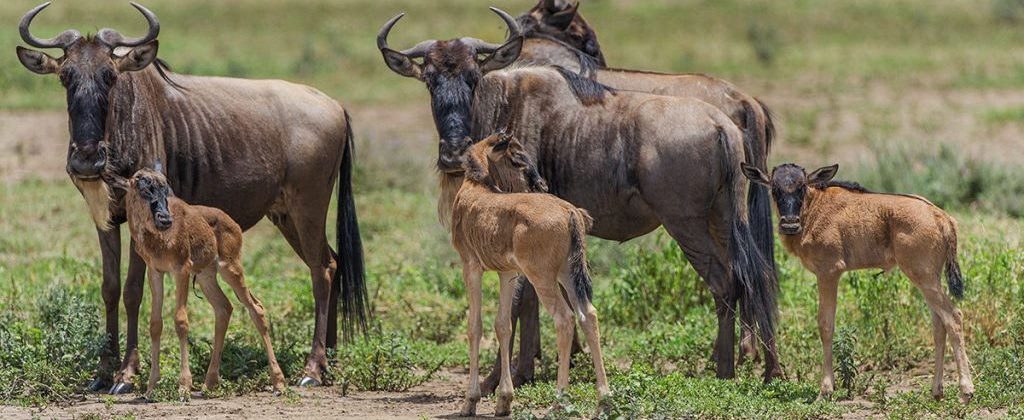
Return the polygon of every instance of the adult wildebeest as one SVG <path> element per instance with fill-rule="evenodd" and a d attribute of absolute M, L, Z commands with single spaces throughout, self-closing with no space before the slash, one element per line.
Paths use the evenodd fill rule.
<path fill-rule="evenodd" d="M 67 92 L 70 135 L 67 172 L 86 200 L 96 224 L 103 258 L 103 293 L 109 348 L 101 358 L 98 375 L 90 388 L 97 390 L 115 380 L 111 392 L 129 392 L 138 369 L 137 332 L 145 265 L 132 246 L 123 297 L 128 318 L 126 353 L 116 377 L 111 378 L 119 355 L 118 306 L 120 291 L 120 225 L 126 219 L 122 193 L 111 193 L 99 176 L 104 171 L 126 176 L 158 160 L 166 162 L 168 182 L 185 201 L 222 209 L 245 230 L 265 216 L 271 220 L 310 269 L 315 303 L 315 324 L 312 348 L 301 384 L 320 384 L 326 364 L 326 348 L 335 346 L 337 295 L 341 296 L 346 332 L 365 324 L 365 289 L 361 246 L 351 188 L 353 158 L 351 124 L 346 111 L 334 100 L 312 88 L 280 81 L 263 81 L 170 74 L 157 58 L 159 22 L 154 13 L 132 2 L 149 22 L 149 32 L 142 38 L 126 38 L 113 29 L 102 29 L 94 36 L 83 36 L 70 29 L 51 39 L 37 39 L 28 30 L 33 19 L 49 2 L 31 9 L 22 19 L 19 28 L 23 41 L 36 48 L 61 48 L 65 54 L 59 58 L 18 46 L 17 53 L 22 64 L 34 73 L 57 73 Z M 334 183 L 339 176 L 338 251 L 335 255 L 326 240 L 326 217 Z"/>
<path fill-rule="evenodd" d="M 484 271 L 499 271 L 500 303 L 495 328 L 500 348 L 501 378 L 495 412 L 497 416 L 509 415 L 513 392 L 513 385 L 509 369 L 511 338 L 511 308 L 518 283 L 518 272 L 526 275 L 554 320 L 558 344 L 557 393 L 564 393 L 569 383 L 570 352 L 573 343 L 574 313 L 578 315 L 590 347 L 599 399 L 610 395 L 601 352 L 597 311 L 592 304 L 592 284 L 587 265 L 584 238 L 593 221 L 587 212 L 545 192 L 547 188 L 536 167 L 517 139 L 506 134 L 495 134 L 475 144 L 464 155 L 465 178 L 452 202 L 451 236 L 453 245 L 461 256 L 469 300 L 470 376 L 465 403 L 460 415 L 474 416 L 481 393 L 479 378 L 479 346 L 482 329 L 481 312 L 481 278 Z"/>
<path fill-rule="evenodd" d="M 646 92 L 662 95 L 696 98 L 715 106 L 724 112 L 743 130 L 746 160 L 763 169 L 767 169 L 767 159 L 775 134 L 772 117 L 767 107 L 759 100 L 744 93 L 727 81 L 702 74 L 672 74 L 608 68 L 595 31 L 578 11 L 579 3 L 566 0 L 543 0 L 517 18 L 518 27 L 510 27 L 510 31 L 520 33 L 526 38 L 518 61 L 533 64 L 552 64 L 571 69 L 616 89 Z M 536 327 L 537 321 L 536 298 L 529 287 L 525 287 L 515 309 L 522 324 L 521 349 L 516 377 L 520 378 L 533 372 L 533 361 L 539 354 L 539 332 Z M 774 270 L 774 237 L 771 225 L 771 207 L 767 189 L 753 183 L 748 190 L 748 209 L 751 228 L 762 255 L 767 256 Z M 757 359 L 756 339 L 749 327 L 751 320 L 744 320 L 742 331 L 740 364 L 748 354 Z M 768 359 L 768 368 L 778 375 L 781 371 L 772 359 Z M 485 388 L 490 389 L 498 377 L 493 373 L 487 379 Z M 775 347 L 768 347 L 765 352 L 771 355 L 777 354 Z"/>
<path fill-rule="evenodd" d="M 589 211 L 596 220 L 592 235 L 622 241 L 641 236 L 663 224 L 714 293 L 720 326 L 715 351 L 719 377 L 733 376 L 736 302 L 740 299 L 766 342 L 773 342 L 776 286 L 773 270 L 757 249 L 748 227 L 745 202 L 737 197 L 746 189 L 746 181 L 737 173 L 743 152 L 742 134 L 725 113 L 700 100 L 614 90 L 563 68 L 527 67 L 501 70 L 517 60 L 524 39 L 514 34 L 501 46 L 470 38 L 422 42 L 405 51 L 389 49 L 386 36 L 402 14 L 385 23 L 378 35 L 378 45 L 388 66 L 398 74 L 424 81 L 430 91 L 432 109 L 440 140 L 437 167 L 443 173 L 442 194 L 452 194 L 459 179 L 447 173 L 461 174 L 461 153 L 470 144 L 465 138 L 479 138 L 503 128 L 522 140 L 528 154 L 535 159 L 554 194 Z M 450 200 L 443 197 L 439 203 L 442 221 Z M 512 29 L 515 21 L 505 13 L 494 9 Z M 766 378 L 774 374 L 774 369 L 766 369 Z"/>
<path fill-rule="evenodd" d="M 932 393 L 937 400 L 943 396 L 943 363 L 947 334 L 951 336 L 953 353 L 958 370 L 961 400 L 966 403 L 974 392 L 964 340 L 962 315 L 942 289 L 940 278 L 944 270 L 950 293 L 957 298 L 963 297 L 963 280 L 957 257 L 957 225 L 954 219 L 922 196 L 906 194 L 873 193 L 853 182 L 832 181 L 839 165 L 820 168 L 809 174 L 799 165 L 783 164 L 774 168 L 769 176 L 758 168 L 743 166 L 745 176 L 770 188 L 780 217 L 779 228 L 785 249 L 799 258 L 804 267 L 816 275 L 819 295 L 818 326 L 823 348 L 821 396 L 829 396 L 834 388 L 832 349 L 838 281 L 845 271 L 873 268 L 888 270 L 899 267 L 922 293 L 931 311 L 935 353 L 935 372 Z"/>

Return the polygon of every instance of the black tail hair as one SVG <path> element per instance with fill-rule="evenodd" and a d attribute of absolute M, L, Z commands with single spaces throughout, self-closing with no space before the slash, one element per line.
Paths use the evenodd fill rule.
<path fill-rule="evenodd" d="M 334 274 L 333 285 L 342 285 L 339 295 L 342 305 L 342 327 L 344 340 L 351 340 L 357 332 L 366 334 L 367 328 L 367 320 L 372 316 L 369 312 L 362 243 L 357 220 L 352 185 L 352 174 L 354 155 L 354 138 L 351 118 L 346 110 L 345 117 L 347 127 L 345 144 L 338 182 L 337 234 L 338 268 Z"/>
<path fill-rule="evenodd" d="M 767 187 L 750 181 L 747 196 L 748 221 L 750 225 L 755 242 L 763 257 L 768 263 L 773 273 L 777 273 L 774 257 L 774 230 L 772 224 L 772 210 L 770 194 Z M 745 160 L 748 164 L 754 166 L 763 171 L 767 172 L 768 151 L 769 147 L 768 132 L 775 129 L 767 129 L 767 125 L 770 125 L 770 118 L 766 124 L 766 130 L 759 130 L 757 114 L 752 104 L 744 100 L 743 104 L 745 124 L 744 131 Z M 767 109 L 764 115 L 768 115 Z"/>
<path fill-rule="evenodd" d="M 589 272 L 585 251 L 584 235 L 587 229 L 585 220 L 579 220 L 580 216 L 578 211 L 570 211 L 570 238 L 569 271 L 570 278 L 574 286 L 574 290 L 581 307 L 575 309 L 582 314 L 584 310 L 585 305 L 592 300 L 592 281 Z"/>
<path fill-rule="evenodd" d="M 766 348 L 771 348 L 768 344 L 774 342 L 777 316 L 777 305 L 776 298 L 778 286 L 774 271 L 758 249 L 748 225 L 742 221 L 740 202 L 733 206 L 732 222 L 729 241 L 729 254 L 732 277 L 739 287 L 740 306 L 743 313 L 742 319 L 754 320 L 758 333 Z M 737 185 L 736 177 L 739 170 L 730 159 L 734 152 L 729 145 L 728 136 L 722 128 L 718 126 L 718 141 L 723 150 L 721 167 L 725 174 L 726 193 L 731 200 L 735 195 Z"/>
<path fill-rule="evenodd" d="M 957 257 L 957 232 L 954 224 L 950 222 L 949 227 L 950 231 L 947 235 L 949 242 L 947 245 L 947 253 L 945 265 L 945 275 L 950 294 L 957 299 L 963 299 L 964 291 L 964 281 Z"/>

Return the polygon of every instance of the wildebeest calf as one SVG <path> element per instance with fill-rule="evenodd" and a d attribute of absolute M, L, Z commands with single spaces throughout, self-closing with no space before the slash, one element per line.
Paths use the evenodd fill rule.
<path fill-rule="evenodd" d="M 845 271 L 872 268 L 888 270 L 898 266 L 922 293 L 931 311 L 935 353 L 935 375 L 932 392 L 937 399 L 942 397 L 943 358 L 947 333 L 951 336 L 954 355 L 959 374 L 960 398 L 967 403 L 974 391 L 964 342 L 962 316 L 942 288 L 940 278 L 944 269 L 950 293 L 957 298 L 963 298 L 963 281 L 957 258 L 957 226 L 954 219 L 923 197 L 906 194 L 873 193 L 854 183 L 831 181 L 838 169 L 838 165 L 820 168 L 809 174 L 801 167 L 791 163 L 774 167 L 770 178 L 757 168 L 744 164 L 743 171 L 750 180 L 770 187 L 780 218 L 779 230 L 785 248 L 800 259 L 803 266 L 817 275 L 819 299 L 818 323 L 824 354 L 821 394 L 827 397 L 834 389 L 832 350 L 838 280 Z"/>
<path fill-rule="evenodd" d="M 517 274 L 522 273 L 528 277 L 544 306 L 554 318 L 557 334 L 558 362 L 557 388 L 560 393 L 565 391 L 569 380 L 569 360 L 574 328 L 573 312 L 578 315 L 591 351 L 599 396 L 603 398 L 610 393 L 602 360 L 597 313 L 591 302 L 591 281 L 587 267 L 584 238 L 593 221 L 586 212 L 551 194 L 523 193 L 531 190 L 546 191 L 546 185 L 516 139 L 506 135 L 493 135 L 471 147 L 464 158 L 465 178 L 452 207 L 452 241 L 463 262 L 464 277 L 470 302 L 469 330 L 470 350 L 470 379 L 462 416 L 474 416 L 481 395 L 479 381 L 479 343 L 481 335 L 481 277 L 484 271 L 498 271 L 500 281 L 500 303 L 495 325 L 500 348 L 501 377 L 498 392 L 496 416 L 509 415 L 513 389 L 510 371 L 511 310 Z"/>
<path fill-rule="evenodd" d="M 192 381 L 188 358 L 188 318 L 186 306 L 189 289 L 188 279 L 193 275 L 215 312 L 215 334 L 213 348 L 205 382 L 207 389 L 215 389 L 219 382 L 219 370 L 225 335 L 233 308 L 218 284 L 216 277 L 218 272 L 232 288 L 237 298 L 247 309 L 266 347 L 272 384 L 277 393 L 284 389 L 284 376 L 276 360 L 268 332 L 265 311 L 261 303 L 246 287 L 241 261 L 242 229 L 225 212 L 215 208 L 188 204 L 173 196 L 167 180 L 158 170 L 141 169 L 130 180 L 108 172 L 105 177 L 112 186 L 126 191 L 125 200 L 128 222 L 132 238 L 148 269 L 152 301 L 150 324 L 151 343 L 151 360 L 148 393 L 154 390 L 160 378 L 159 357 L 162 326 L 163 278 L 165 273 L 173 273 L 175 280 L 176 308 L 174 316 L 181 354 L 179 393 L 183 399 L 190 395 Z"/>

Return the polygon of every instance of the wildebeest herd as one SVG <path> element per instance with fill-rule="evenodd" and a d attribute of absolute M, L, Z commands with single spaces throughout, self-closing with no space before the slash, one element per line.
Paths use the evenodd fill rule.
<path fill-rule="evenodd" d="M 821 395 L 833 392 L 832 344 L 838 279 L 845 270 L 901 268 L 924 295 L 932 314 L 936 361 L 933 396 L 941 398 L 945 341 L 950 337 L 964 402 L 974 394 L 960 313 L 940 285 L 944 271 L 951 295 L 962 297 L 963 280 L 957 260 L 957 222 L 925 198 L 909 194 L 873 193 L 854 183 L 834 181 L 837 165 L 808 172 L 793 163 L 767 168 L 776 125 L 766 105 L 724 80 L 701 74 L 669 74 L 608 68 L 596 32 L 579 12 L 579 4 L 565 0 L 543 0 L 517 18 L 491 7 L 507 27 L 507 38 L 499 45 L 471 37 L 424 41 L 400 51 L 387 42 L 403 13 L 384 23 L 375 39 L 387 68 L 426 84 L 438 136 L 439 217 L 462 261 L 469 303 L 470 378 L 462 415 L 474 415 L 481 395 L 498 392 L 497 415 L 509 414 L 513 388 L 531 379 L 540 349 L 539 308 L 542 304 L 554 318 L 557 335 L 559 392 L 569 384 L 569 355 L 581 349 L 574 336 L 576 319 L 581 323 L 602 398 L 610 393 L 601 356 L 598 319 L 585 252 L 584 235 L 625 242 L 664 227 L 712 292 L 719 324 L 713 352 L 718 378 L 731 378 L 745 358 L 763 362 L 765 382 L 783 375 L 776 349 L 778 279 L 774 263 L 772 209 L 777 209 L 782 245 L 818 277 L 818 325 L 823 347 Z M 219 273 L 250 313 L 266 347 L 275 391 L 286 387 L 274 357 L 262 303 L 246 289 L 241 261 L 241 233 L 267 216 L 310 270 L 316 312 L 312 345 L 299 386 L 320 385 L 327 367 L 327 350 L 339 346 L 337 332 L 350 336 L 363 332 L 370 317 L 361 243 L 352 188 L 353 140 L 351 117 L 336 101 L 314 88 L 281 81 L 192 76 L 174 72 L 157 57 L 160 23 L 155 13 L 133 2 L 150 25 L 146 35 L 134 39 L 107 28 L 90 37 L 69 29 L 50 39 L 36 38 L 28 28 L 48 2 L 27 11 L 18 26 L 23 41 L 34 48 L 63 50 L 60 57 L 18 46 L 20 63 L 37 74 L 57 74 L 66 91 L 70 135 L 66 171 L 88 204 L 102 250 L 107 346 L 90 389 L 118 394 L 134 391 L 139 370 L 138 318 L 147 267 L 153 306 L 150 323 L 153 366 L 158 364 L 164 272 L 175 276 L 175 325 L 182 352 L 179 392 L 189 396 L 187 296 L 191 278 L 215 307 L 214 349 L 204 385 L 214 389 L 232 305 L 215 280 Z M 480 382 L 481 276 L 486 270 L 499 272 L 498 359 L 489 376 Z M 332 248 L 325 232 L 334 182 L 338 182 L 337 243 Z M 128 269 L 122 286 L 120 228 L 127 221 L 131 235 Z M 119 342 L 118 309 L 122 294 L 128 320 L 123 358 Z M 519 354 L 512 360 L 513 336 L 519 326 Z M 735 357 L 737 314 L 740 321 L 739 358 Z M 152 368 L 148 390 L 155 386 L 160 370 Z"/>

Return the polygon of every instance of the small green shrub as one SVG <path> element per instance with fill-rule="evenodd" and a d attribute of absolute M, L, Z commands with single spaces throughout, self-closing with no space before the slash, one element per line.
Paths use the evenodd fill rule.
<path fill-rule="evenodd" d="M 839 387 L 847 391 L 847 396 L 851 398 L 855 395 L 855 386 L 858 374 L 858 363 L 856 353 L 856 348 L 857 342 L 855 329 L 847 327 L 841 327 L 835 332 L 833 343 L 833 351 L 835 363 L 835 373 L 837 377 Z"/>
<path fill-rule="evenodd" d="M 394 333 L 373 334 L 364 340 L 356 341 L 338 350 L 337 361 L 343 386 L 350 385 L 360 390 L 398 392 L 403 391 L 428 381 L 440 368 L 443 363 L 432 360 L 428 349 L 417 347 L 402 336 Z"/>

